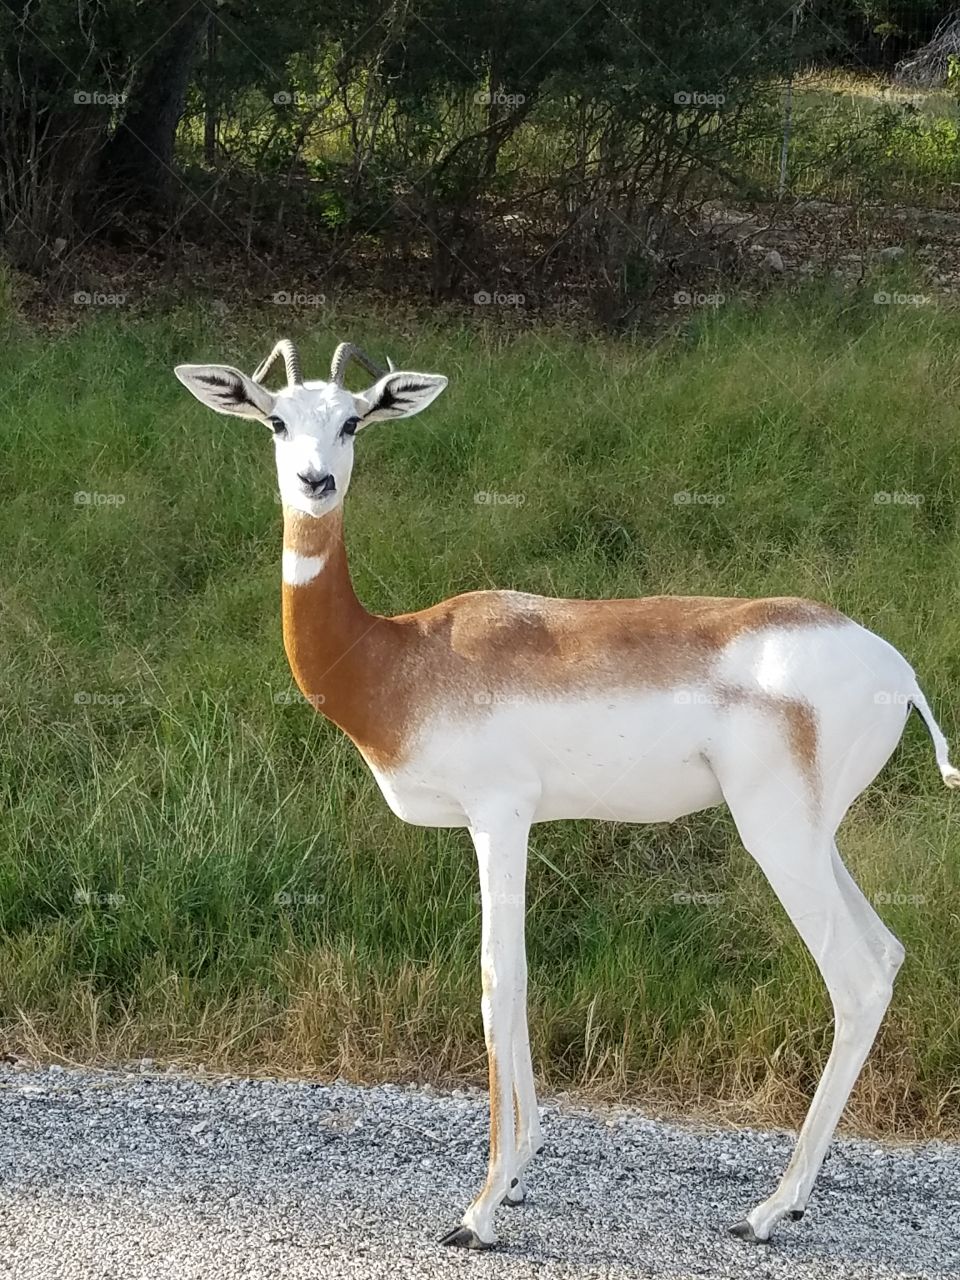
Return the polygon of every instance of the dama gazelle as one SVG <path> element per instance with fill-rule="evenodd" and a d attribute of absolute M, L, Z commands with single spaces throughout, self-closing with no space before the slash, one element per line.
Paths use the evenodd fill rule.
<path fill-rule="evenodd" d="M 542 1144 L 527 1028 L 524 893 L 528 835 L 533 822 L 587 817 L 630 822 L 661 822 L 726 802 L 742 837 L 818 965 L 835 1010 L 835 1042 L 779 1188 L 731 1230 L 744 1240 L 767 1241 L 778 1219 L 802 1216 L 825 1151 L 889 1002 L 903 951 L 844 868 L 833 838 L 848 807 L 879 771 L 898 744 L 912 706 L 924 718 L 945 784 L 960 787 L 944 738 L 908 662 L 886 642 L 829 607 L 800 599 L 654 598 L 569 601 L 499 590 L 464 594 L 417 613 L 386 617 L 369 614 L 353 592 L 342 535 L 342 505 L 352 473 L 355 433 L 378 421 L 412 416 L 427 407 L 447 386 L 445 376 L 380 369 L 350 343 L 336 349 L 329 380 L 303 381 L 294 345 L 283 339 L 251 378 L 227 365 L 180 365 L 175 374 L 200 401 L 219 412 L 257 419 L 272 431 L 283 510 L 282 616 L 285 650 L 300 690 L 355 742 L 394 813 L 411 824 L 468 828 L 477 852 L 482 898 L 482 1013 L 489 1059 L 490 1145 L 487 1183 L 443 1243 L 478 1247 L 495 1244 L 495 1212 L 500 1203 L 523 1201 L 525 1171 Z M 345 370 L 354 359 L 375 379 L 362 394 L 345 389 Z M 282 354 L 288 385 L 270 392 L 263 379 Z"/>

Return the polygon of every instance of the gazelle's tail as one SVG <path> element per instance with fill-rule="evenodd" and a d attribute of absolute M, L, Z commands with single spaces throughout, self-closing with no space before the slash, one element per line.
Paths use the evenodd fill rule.
<path fill-rule="evenodd" d="M 960 772 L 950 762 L 948 744 L 919 685 L 915 683 L 914 688 L 910 696 L 910 701 L 925 723 L 933 743 L 937 763 L 945 784 L 952 788 L 960 788 Z"/>

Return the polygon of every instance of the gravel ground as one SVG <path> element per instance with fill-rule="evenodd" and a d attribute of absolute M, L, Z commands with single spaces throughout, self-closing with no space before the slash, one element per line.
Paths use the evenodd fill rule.
<path fill-rule="evenodd" d="M 728 1237 L 725 1227 L 771 1190 L 787 1159 L 792 1139 L 781 1133 L 712 1130 L 666 1124 L 629 1110 L 588 1111 L 556 1100 L 542 1107 L 546 1149 L 534 1167 L 527 1204 L 499 1211 L 500 1249 L 487 1253 L 443 1249 L 434 1240 L 456 1221 L 485 1176 L 486 1102 L 480 1094 L 236 1079 L 204 1079 L 147 1070 L 98 1072 L 0 1067 L 0 1276 L 25 1280 L 115 1277 L 119 1280 L 209 1278 L 468 1277 L 738 1277 L 960 1277 L 960 1148 L 944 1144 L 894 1148 L 852 1139 L 834 1143 L 803 1222 L 783 1224 L 773 1244 L 753 1247 Z"/>

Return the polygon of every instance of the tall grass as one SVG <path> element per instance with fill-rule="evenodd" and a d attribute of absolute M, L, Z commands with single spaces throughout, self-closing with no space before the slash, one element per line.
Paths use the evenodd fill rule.
<path fill-rule="evenodd" d="M 172 365 L 187 358 L 255 365 L 275 333 L 187 309 L 160 317 L 98 319 L 57 339 L 4 322 L 0 612 L 0 1022 L 7 1046 L 74 1059 L 173 1058 L 223 1067 L 435 1079 L 481 1075 L 476 881 L 465 835 L 405 827 L 390 815 L 352 747 L 295 695 L 279 641 L 279 521 L 268 438 L 257 426 L 203 412 L 172 378 Z M 656 346 L 400 317 L 331 315 L 299 333 L 307 369 L 323 371 L 334 339 L 348 335 L 405 364 L 450 374 L 450 390 L 427 415 L 364 433 L 347 510 L 348 541 L 358 592 L 371 609 L 397 612 L 490 584 L 568 595 L 801 593 L 829 601 L 880 631 L 912 660 L 947 732 L 956 738 L 960 670 L 958 315 L 924 307 L 872 305 L 873 286 L 862 296 L 819 291 L 752 310 L 717 309 Z M 722 811 L 663 826 L 574 823 L 539 826 L 532 837 L 530 940 L 533 1051 L 544 1081 L 787 1119 L 800 1115 L 829 1044 L 830 1010 L 812 964 Z M 909 950 L 894 1002 L 850 1113 L 859 1126 L 903 1132 L 960 1132 L 960 877 L 955 800 L 942 788 L 923 729 L 912 723 L 896 758 L 847 819 L 840 845 L 854 873 Z M 512 495 L 512 501 L 475 502 L 476 493 Z"/>

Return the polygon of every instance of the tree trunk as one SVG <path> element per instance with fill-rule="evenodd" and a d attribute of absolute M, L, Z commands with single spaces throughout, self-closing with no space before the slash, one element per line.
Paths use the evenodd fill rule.
<path fill-rule="evenodd" d="M 122 198 L 137 207 L 159 213 L 168 212 L 175 199 L 174 145 L 176 130 L 183 113 L 196 47 L 209 15 L 206 5 L 198 4 L 184 10 L 182 1 L 177 7 L 183 10 L 168 33 L 157 45 L 152 56 L 133 85 L 131 104 L 103 156 L 103 181 L 112 198 Z"/>
<path fill-rule="evenodd" d="M 206 28 L 206 74 L 204 92 L 204 162 L 211 169 L 215 167 L 217 155 L 217 105 L 215 97 L 217 39 L 217 20 L 215 14 L 211 11 Z"/>

